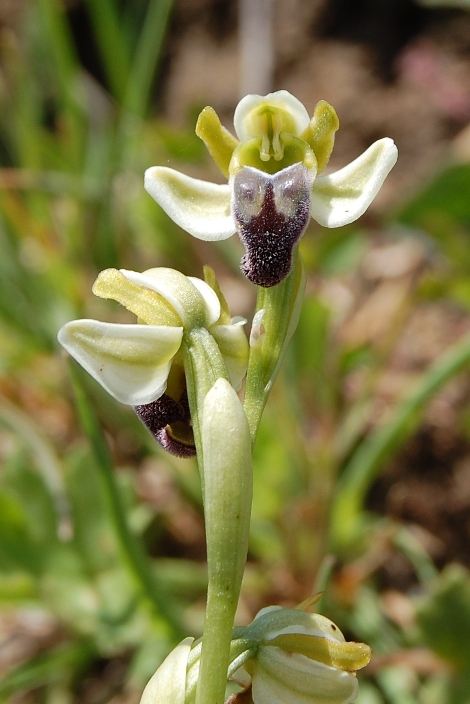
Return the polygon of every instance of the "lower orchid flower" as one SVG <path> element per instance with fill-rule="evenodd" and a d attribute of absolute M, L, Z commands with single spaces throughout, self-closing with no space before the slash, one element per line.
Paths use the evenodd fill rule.
<path fill-rule="evenodd" d="M 232 385 L 238 390 L 246 371 L 248 355 L 248 343 L 242 326 L 246 321 L 240 318 L 231 319 L 226 303 L 209 269 L 208 276 L 212 286 L 202 280 L 186 276 L 172 269 L 158 268 L 141 273 L 125 270 L 108 269 L 99 274 L 92 291 L 99 297 L 116 300 L 137 316 L 137 324 L 108 323 L 87 319 L 71 321 L 62 327 L 58 335 L 59 342 L 82 366 L 93 377 L 118 401 L 133 406 L 137 414 L 165 449 L 179 456 L 195 455 L 195 448 L 188 402 L 182 348 L 185 333 L 199 327 L 205 328 L 215 340 L 221 352 Z"/>
<path fill-rule="evenodd" d="M 273 606 L 262 609 L 249 626 L 234 628 L 232 638 L 228 676 L 243 689 L 228 699 L 227 704 L 351 704 L 358 696 L 358 684 L 356 671 L 366 666 L 371 659 L 371 648 L 364 643 L 348 642 L 336 624 L 322 615 L 307 612 L 302 606 L 292 609 Z M 188 658 L 186 681 L 186 704 L 194 704 L 198 678 L 200 674 L 201 641 L 195 641 Z M 306 604 L 312 604 L 311 598 Z"/>
<path fill-rule="evenodd" d="M 324 101 L 318 102 L 311 120 L 303 104 L 284 89 L 266 96 L 249 95 L 242 99 L 235 110 L 234 125 L 240 142 L 224 128 L 214 110 L 208 106 L 201 112 L 195 131 L 203 140 L 217 165 L 229 181 L 227 185 L 219 185 L 188 177 L 170 168 L 157 166 L 147 169 L 145 176 L 145 188 L 170 217 L 187 232 L 201 240 L 223 240 L 237 232 L 245 248 L 241 266 L 243 272 L 252 282 L 263 287 L 270 287 L 281 282 L 290 273 L 294 249 L 305 230 L 311 217 L 325 227 L 339 227 L 357 220 L 372 202 L 397 159 L 397 148 L 390 138 L 379 139 L 359 157 L 338 172 L 320 176 L 330 157 L 339 123 L 334 108 Z"/>
<path fill-rule="evenodd" d="M 256 655 L 245 662 L 244 666 L 235 673 L 234 678 L 246 687 L 250 687 L 253 704 L 349 704 L 355 700 L 358 694 L 358 684 L 355 671 L 367 665 L 371 656 L 370 647 L 362 643 L 347 642 L 338 627 L 323 615 L 308 613 L 299 609 L 283 609 L 279 607 L 268 607 L 259 613 L 252 624 L 244 629 L 236 629 L 239 636 L 244 632 L 246 637 L 257 643 Z"/>

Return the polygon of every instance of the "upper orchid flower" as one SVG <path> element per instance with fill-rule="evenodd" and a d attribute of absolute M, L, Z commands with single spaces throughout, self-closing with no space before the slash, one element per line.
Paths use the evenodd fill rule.
<path fill-rule="evenodd" d="M 246 322 L 240 318 L 232 320 L 225 302 L 211 270 L 205 271 L 212 286 L 202 280 L 186 276 L 172 269 L 157 268 L 141 273 L 125 270 L 108 269 L 100 273 L 93 287 L 93 292 L 99 297 L 116 300 L 137 316 L 138 324 L 109 323 L 86 319 L 69 322 L 60 329 L 58 339 L 63 346 L 117 401 L 134 406 L 138 415 L 165 449 L 180 456 L 187 456 L 195 453 L 186 389 L 186 383 L 181 346 L 185 332 L 201 327 L 206 328 L 216 341 L 222 355 L 231 383 L 238 389 L 245 373 L 248 355 L 248 344 L 242 325 Z"/>
<path fill-rule="evenodd" d="M 339 227 L 352 222 L 362 215 L 376 195 L 397 159 L 397 149 L 392 139 L 386 138 L 377 141 L 349 165 L 331 175 L 319 176 L 329 160 L 339 123 L 334 109 L 324 101 L 318 102 L 311 120 L 303 104 L 286 91 L 279 91 L 266 96 L 250 95 L 242 99 L 235 110 L 234 125 L 239 141 L 223 128 L 214 110 L 207 106 L 199 116 L 196 132 L 203 140 L 218 167 L 229 180 L 228 185 L 219 185 L 191 178 L 166 167 L 151 167 L 145 174 L 145 188 L 174 221 L 193 236 L 205 240 L 223 240 L 237 232 L 246 248 L 241 264 L 242 270 L 249 279 L 260 286 L 269 287 L 280 283 L 290 272 L 294 248 L 307 227 L 310 217 L 326 227 Z"/>

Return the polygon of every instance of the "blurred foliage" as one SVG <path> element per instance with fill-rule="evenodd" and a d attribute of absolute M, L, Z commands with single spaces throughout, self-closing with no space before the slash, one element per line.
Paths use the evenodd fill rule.
<path fill-rule="evenodd" d="M 103 71 L 103 87 L 82 68 L 65 9 L 59 0 L 38 0 L 28 5 L 21 31 L 1 34 L 0 189 L 0 457 L 0 624 L 33 623 L 45 618 L 50 627 L 45 636 L 31 628 L 27 647 L 11 660 L 0 657 L 0 702 L 34 701 L 44 703 L 110 701 L 119 690 L 131 701 L 137 701 L 143 684 L 182 633 L 201 634 L 206 582 L 201 498 L 195 464 L 164 456 L 129 410 L 113 402 L 81 370 L 73 369 L 74 401 L 67 369 L 54 341 L 61 323 L 79 316 L 117 318 L 124 313 L 106 302 L 92 300 L 90 285 L 100 269 L 117 265 L 138 270 L 165 264 L 198 275 L 208 250 L 173 225 L 142 190 L 142 171 L 151 164 L 168 163 L 203 170 L 206 165 L 203 147 L 194 134 L 190 115 L 186 127 L 171 127 L 152 115 L 153 89 L 171 7 L 169 0 L 152 0 L 123 4 L 110 0 L 84 3 Z M 462 565 L 450 565 L 440 572 L 414 525 L 370 509 L 370 495 L 377 481 L 423 421 L 430 401 L 470 364 L 469 324 L 449 340 L 443 353 L 406 371 L 405 381 L 384 398 L 383 387 L 406 324 L 429 304 L 446 305 L 468 323 L 470 308 L 470 166 L 449 166 L 419 195 L 387 219 L 378 244 L 409 257 L 401 273 L 364 277 L 364 263 L 374 248 L 373 232 L 358 225 L 330 232 L 314 226 L 301 243 L 309 277 L 307 297 L 284 370 L 272 393 L 255 450 L 255 481 L 251 546 L 239 619 L 246 622 L 260 607 L 275 601 L 290 605 L 324 589 L 320 607 L 352 637 L 372 644 L 376 657 L 363 674 L 359 704 L 465 704 L 469 701 L 470 577 Z M 247 298 L 252 294 L 238 276 L 239 244 L 231 240 L 211 249 L 211 265 L 222 272 L 222 282 Z M 405 587 L 383 577 L 385 561 L 402 560 L 413 576 Z M 460 431 L 468 437 L 468 408 L 461 407 Z M 389 307 L 370 314 L 376 299 Z M 104 663 L 122 664 L 111 676 Z"/>

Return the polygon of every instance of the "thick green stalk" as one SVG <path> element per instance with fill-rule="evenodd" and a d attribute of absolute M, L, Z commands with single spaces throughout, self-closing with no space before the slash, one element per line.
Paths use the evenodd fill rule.
<path fill-rule="evenodd" d="M 201 659 L 196 694 L 196 704 L 220 704 L 224 702 L 233 626 L 247 554 L 252 492 L 251 444 L 248 423 L 240 401 L 229 381 L 222 356 L 212 336 L 205 329 L 196 329 L 187 333 L 183 344 L 185 355 L 185 367 L 191 415 L 203 490 L 208 564 L 208 590 Z"/>
<path fill-rule="evenodd" d="M 204 460 L 205 490 L 205 513 L 208 571 L 209 580 L 199 680 L 196 695 L 196 704 L 224 704 L 233 627 L 247 554 L 252 496 L 252 473 L 250 432 L 243 408 L 234 390 L 226 380 L 219 379 L 206 397 L 203 409 L 202 443 Z"/>
<path fill-rule="evenodd" d="M 244 406 L 250 429 L 252 441 L 254 443 L 263 411 L 268 397 L 281 365 L 289 342 L 298 324 L 305 288 L 305 272 L 300 254 L 297 250 L 294 255 L 294 263 L 292 271 L 286 279 L 276 286 L 269 288 L 258 288 L 256 314 L 250 343 L 251 347 L 247 376 Z"/>

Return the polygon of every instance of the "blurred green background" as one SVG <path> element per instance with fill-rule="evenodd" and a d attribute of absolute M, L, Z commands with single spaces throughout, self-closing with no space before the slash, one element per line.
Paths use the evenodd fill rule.
<path fill-rule="evenodd" d="M 255 294 L 238 272 L 241 246 L 234 238 L 216 245 L 196 241 L 172 224 L 142 188 L 143 169 L 156 164 L 167 164 L 198 177 L 220 179 L 193 130 L 198 110 L 211 103 L 229 127 L 240 94 L 288 88 L 312 111 L 317 100 L 326 99 L 336 107 L 342 124 L 331 166 L 342 167 L 380 136 L 395 138 L 401 158 L 370 211 L 356 224 L 330 232 L 312 223 L 301 244 L 308 271 L 307 294 L 298 330 L 266 411 L 255 450 L 255 485 L 251 545 L 237 622 L 246 624 L 261 607 L 275 602 L 289 607 L 323 590 L 319 608 L 338 623 L 348 638 L 367 641 L 375 650 L 372 662 L 361 674 L 360 704 L 467 704 L 470 700 L 470 287 L 470 19 L 467 2 L 315 0 L 266 1 L 171 0 L 1 0 L 0 17 L 0 702 L 59 704 L 137 703 L 145 682 L 182 634 L 201 634 L 206 583 L 203 515 L 196 464 L 164 454 L 126 406 L 120 405 L 64 358 L 56 342 L 57 329 L 69 319 L 131 320 L 116 304 L 93 298 L 90 288 L 100 269 L 115 266 L 138 270 L 165 264 L 200 277 L 204 262 L 215 269 L 234 315 L 252 316 Z"/>

